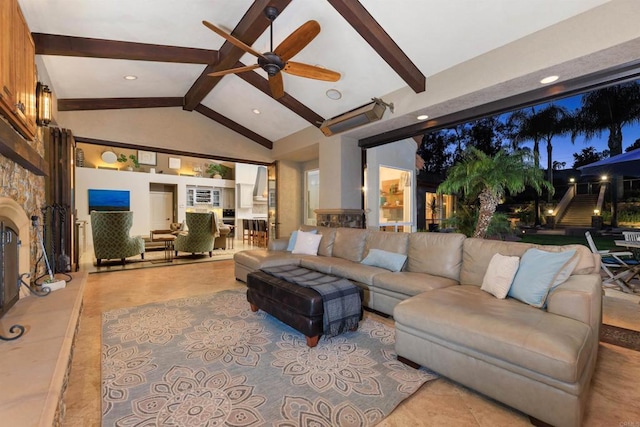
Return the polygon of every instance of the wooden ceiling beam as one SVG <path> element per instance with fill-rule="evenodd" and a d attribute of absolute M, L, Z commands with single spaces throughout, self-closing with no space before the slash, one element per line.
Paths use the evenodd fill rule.
<path fill-rule="evenodd" d="M 273 142 L 252 131 L 236 122 L 228 118 L 201 104 L 198 104 L 194 110 L 228 128 L 269 149 L 273 149 Z"/>
<path fill-rule="evenodd" d="M 177 63 L 214 64 L 218 61 L 218 51 L 214 50 L 150 44 L 121 41 L 36 33 L 32 33 L 36 49 L 36 54 L 46 55 L 119 59 Z"/>
<path fill-rule="evenodd" d="M 236 163 L 242 163 L 260 165 L 269 165 L 272 163 L 247 159 L 214 155 L 207 153 L 191 152 L 178 150 L 171 148 L 167 148 L 141 145 L 126 143 L 117 141 L 98 139 L 74 135 L 74 139 L 76 143 L 81 143 L 109 147 L 127 149 L 151 151 L 170 155 L 192 157 L 206 159 L 214 159 L 220 161 Z"/>
<path fill-rule="evenodd" d="M 147 98 L 80 98 L 58 99 L 58 111 L 100 110 L 113 109 L 155 108 L 166 107 L 182 107 L 183 103 L 183 97 L 149 97 Z"/>
<path fill-rule="evenodd" d="M 194 110 L 207 95 L 220 81 L 223 77 L 211 77 L 207 74 L 217 71 L 225 70 L 231 68 L 246 52 L 236 47 L 226 40 L 219 51 L 219 61 L 208 65 L 189 90 L 185 96 L 184 109 L 190 111 Z M 232 32 L 233 36 L 249 46 L 253 45 L 259 36 L 269 28 L 270 22 L 264 13 L 265 6 L 273 6 L 277 8 L 280 13 L 287 7 L 291 0 L 255 0 Z"/>
<path fill-rule="evenodd" d="M 417 94 L 426 90 L 426 78 L 417 67 L 362 5 L 359 1 L 355 0 L 327 0 L 343 17 L 395 71 Z"/>
<path fill-rule="evenodd" d="M 290 95 L 285 92 L 284 96 L 276 100 L 282 105 L 306 120 L 314 126 L 319 127 L 325 119 Z M 261 91 L 271 97 L 271 92 L 268 80 L 263 77 L 258 73 L 253 71 L 236 74 L 237 76 Z M 246 65 L 238 61 L 233 67 L 241 67 Z"/>

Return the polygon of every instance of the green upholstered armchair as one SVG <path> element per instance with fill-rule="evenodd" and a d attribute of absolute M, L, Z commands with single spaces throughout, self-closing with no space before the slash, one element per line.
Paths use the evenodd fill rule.
<path fill-rule="evenodd" d="M 176 256 L 179 251 L 193 253 L 209 252 L 210 257 L 212 254 L 213 246 L 217 231 L 212 228 L 213 224 L 213 216 L 212 212 L 206 213 L 186 212 L 186 218 L 187 232 L 182 232 L 177 235 L 174 244 Z"/>
<path fill-rule="evenodd" d="M 91 214 L 91 222 L 94 250 L 97 261 L 97 265 L 100 266 L 102 259 L 121 259 L 123 266 L 125 262 L 125 258 L 140 254 L 143 259 L 145 250 L 144 241 L 141 237 L 132 237 L 128 234 L 132 226 L 133 216 L 133 212 L 129 211 L 113 211 L 103 212 L 93 211 Z"/>

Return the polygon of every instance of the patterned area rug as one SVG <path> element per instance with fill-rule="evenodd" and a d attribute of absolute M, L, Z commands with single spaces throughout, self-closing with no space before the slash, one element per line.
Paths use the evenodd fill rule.
<path fill-rule="evenodd" d="M 640 332 L 605 324 L 601 324 L 601 328 L 600 341 L 603 342 L 619 346 L 637 351 L 640 351 Z"/>
<path fill-rule="evenodd" d="M 316 348 L 308 348 L 303 335 L 261 311 L 257 313 L 250 312 L 244 289 L 111 311 L 103 314 L 102 345 L 102 400 L 103 426 L 238 426 L 269 425 L 285 427 L 300 426 L 371 426 L 381 421 L 403 400 L 436 375 L 423 369 L 415 370 L 397 361 L 394 352 L 394 329 L 370 319 L 361 320 L 359 329 L 330 339 L 322 338 Z"/>

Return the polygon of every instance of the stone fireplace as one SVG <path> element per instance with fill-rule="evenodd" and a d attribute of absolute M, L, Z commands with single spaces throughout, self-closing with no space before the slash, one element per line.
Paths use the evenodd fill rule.
<path fill-rule="evenodd" d="M 31 238 L 29 218 L 22 207 L 13 199 L 6 197 L 0 197 L 0 222 L 2 226 L 0 237 L 0 266 L 2 273 L 0 277 L 0 316 L 4 315 L 16 301 L 17 293 L 17 281 L 21 274 L 31 272 L 31 251 L 30 246 Z M 21 292 L 21 296 L 27 295 Z"/>
<path fill-rule="evenodd" d="M 360 228 L 364 228 L 364 210 L 360 209 L 318 209 L 314 211 L 316 214 L 316 224 L 319 226 L 330 227 L 334 228 L 339 227 Z"/>

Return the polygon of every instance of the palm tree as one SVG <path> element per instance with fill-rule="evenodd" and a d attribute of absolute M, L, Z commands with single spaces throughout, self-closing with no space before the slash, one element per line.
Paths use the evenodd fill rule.
<path fill-rule="evenodd" d="M 516 151 L 511 153 L 501 150 L 492 157 L 473 147 L 468 147 L 461 161 L 450 167 L 447 179 L 438 187 L 437 192 L 441 194 L 445 193 L 449 194 L 456 193 L 462 190 L 466 197 L 479 199 L 480 204 L 478 220 L 472 237 L 484 238 L 492 218 L 500 201 L 508 191 L 511 195 L 521 193 L 527 185 L 532 187 L 540 194 L 543 186 L 553 193 L 553 186 L 545 180 L 542 171 L 531 162 L 527 153 L 522 151 Z"/>
<path fill-rule="evenodd" d="M 611 157 L 622 153 L 622 127 L 640 122 L 640 84 L 634 81 L 596 90 L 586 94 L 582 98 L 582 104 L 577 117 L 576 128 L 572 135 L 572 140 L 579 134 L 584 135 L 586 141 L 596 137 L 601 137 L 604 131 L 608 131 L 608 146 Z M 611 225 L 617 227 L 617 207 L 618 179 L 614 175 L 611 185 L 612 208 Z"/>
<path fill-rule="evenodd" d="M 566 108 L 553 104 L 549 104 L 535 113 L 538 119 L 537 121 L 542 139 L 546 141 L 547 145 L 547 181 L 553 184 L 553 176 L 552 139 L 557 136 L 571 133 L 574 128 L 574 121 L 573 117 Z M 548 201 L 551 201 L 552 194 L 550 192 L 548 196 Z"/>
<path fill-rule="evenodd" d="M 514 148 L 519 146 L 522 142 L 529 141 L 533 141 L 533 147 L 534 165 L 539 168 L 540 148 L 540 142 L 547 141 L 547 180 L 553 184 L 552 139 L 556 136 L 569 133 L 573 130 L 574 126 L 572 115 L 563 107 L 557 106 L 554 104 L 548 104 L 541 109 L 537 111 L 533 108 L 519 110 L 511 114 L 506 123 L 514 129 L 511 139 Z M 536 195 L 535 202 L 535 225 L 540 225 L 539 204 L 539 200 Z M 550 202 L 552 193 L 548 194 L 548 199 Z"/>
<path fill-rule="evenodd" d="M 586 141 L 596 137 L 601 137 L 605 130 L 609 132 L 608 139 L 608 146 L 611 156 L 622 154 L 622 127 L 636 123 L 640 123 L 640 83 L 634 81 L 600 89 L 585 94 L 582 98 L 582 104 L 578 113 L 576 131 L 572 134 L 573 139 L 580 134 L 584 135 Z"/>

